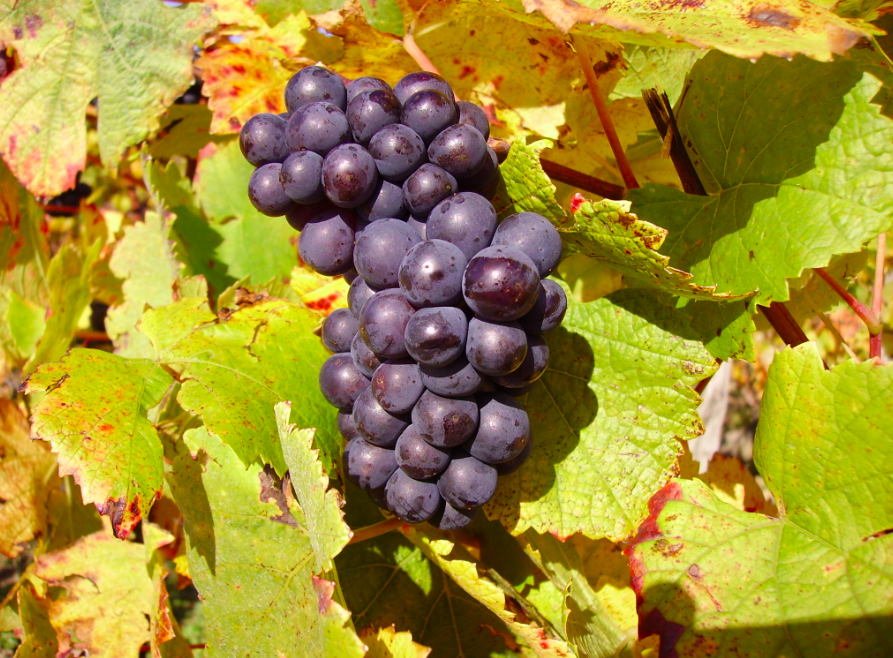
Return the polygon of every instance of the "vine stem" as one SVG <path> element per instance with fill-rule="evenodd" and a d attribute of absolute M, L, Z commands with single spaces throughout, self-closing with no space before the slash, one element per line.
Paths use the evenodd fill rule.
<path fill-rule="evenodd" d="M 635 177 L 626 155 L 623 150 L 608 110 L 607 105 L 598 85 L 598 80 L 591 61 L 582 49 L 572 48 L 576 53 L 582 68 L 601 123 L 614 155 L 626 187 L 631 189 L 640 187 Z"/>
<path fill-rule="evenodd" d="M 814 268 L 814 270 L 851 308 L 856 314 L 867 326 L 871 336 L 880 334 L 882 326 L 877 317 L 871 310 L 847 291 L 830 275 L 822 268 Z"/>
<path fill-rule="evenodd" d="M 347 544 L 353 544 L 368 540 L 398 529 L 406 523 L 398 518 L 389 519 L 367 526 L 360 528 L 353 532 L 353 535 Z"/>
<path fill-rule="evenodd" d="M 881 320 L 883 300 L 882 296 L 884 280 L 884 270 L 886 251 L 886 233 L 881 233 L 878 237 L 875 271 L 872 299 L 872 311 L 877 319 Z M 870 334 L 869 351 L 871 358 L 880 360 L 882 353 L 882 335 L 883 325 L 881 321 L 877 334 Z"/>

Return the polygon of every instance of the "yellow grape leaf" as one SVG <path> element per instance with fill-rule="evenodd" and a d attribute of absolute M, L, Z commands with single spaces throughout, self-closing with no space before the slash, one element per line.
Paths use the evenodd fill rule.
<path fill-rule="evenodd" d="M 707 484 L 719 499 L 743 511 L 754 512 L 774 517 L 778 515 L 778 510 L 774 503 L 767 501 L 762 491 L 751 473 L 737 457 L 728 457 L 716 452 L 709 463 L 708 470 L 697 477 Z"/>
<path fill-rule="evenodd" d="M 363 630 L 360 634 L 360 638 L 367 647 L 367 652 L 365 658 L 427 658 L 431 653 L 433 649 L 420 645 L 412 640 L 412 635 L 409 631 L 398 632 L 392 624 L 390 627 L 382 628 L 375 630 L 371 628 Z"/>
<path fill-rule="evenodd" d="M 304 304 L 310 309 L 318 312 L 326 316 L 335 309 L 347 307 L 347 293 L 350 285 L 341 277 L 333 278 L 321 275 L 306 266 L 297 266 L 291 271 L 290 286 Z"/>

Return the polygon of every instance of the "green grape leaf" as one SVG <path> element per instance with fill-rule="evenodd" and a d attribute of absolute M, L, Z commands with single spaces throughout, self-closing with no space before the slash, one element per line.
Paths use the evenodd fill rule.
<path fill-rule="evenodd" d="M 292 419 L 300 428 L 316 428 L 316 439 L 324 467 L 328 470 L 340 452 L 341 439 L 335 426 L 335 413 L 322 396 L 318 386 L 318 372 L 328 353 L 313 332 L 318 323 L 318 316 L 302 306 L 280 300 L 264 300 L 254 305 L 246 305 L 219 319 L 207 310 L 205 299 L 188 299 L 169 306 L 146 312 L 139 329 L 150 338 L 162 363 L 178 372 L 182 385 L 177 398 L 184 409 L 201 417 L 207 427 L 233 449 L 246 466 L 257 461 L 271 464 L 281 475 L 286 469 L 273 410 L 277 402 L 293 400 Z"/>
<path fill-rule="evenodd" d="M 500 171 L 505 183 L 506 192 L 510 200 L 510 207 L 503 212 L 509 213 L 526 212 L 535 212 L 545 217 L 558 226 L 570 226 L 571 219 L 568 214 L 555 198 L 555 186 L 544 172 L 540 163 L 541 152 L 553 146 L 552 140 L 539 140 L 527 145 L 521 140 L 517 140 L 512 143 L 507 159 L 500 166 Z"/>
<path fill-rule="evenodd" d="M 224 143 L 205 149 L 197 165 L 193 186 L 195 202 L 199 205 L 207 218 L 212 222 L 219 223 L 229 219 L 264 217 L 253 206 L 247 196 L 248 183 L 254 168 L 242 155 L 237 139 L 230 138 Z"/>
<path fill-rule="evenodd" d="M 404 18 L 399 3 L 395 0 L 359 0 L 367 21 L 370 26 L 381 32 L 388 33 L 402 37 L 404 34 Z"/>
<path fill-rule="evenodd" d="M 203 427 L 187 431 L 184 438 L 191 452 L 176 456 L 169 479 L 174 499 L 184 514 L 189 572 L 203 599 L 208 649 L 218 656 L 265 656 L 292 655 L 296 646 L 303 654 L 324 658 L 362 658 L 364 650 L 350 623 L 350 614 L 332 599 L 334 584 L 314 575 L 314 553 L 301 510 L 271 496 L 265 485 L 264 471 L 258 465 L 245 466 L 231 449 Z M 266 416 L 273 416 L 271 407 Z"/>
<path fill-rule="evenodd" d="M 489 518 L 498 518 L 509 531 L 517 535 L 529 528 L 566 537 L 578 532 L 593 538 L 606 537 L 616 541 L 629 536 L 647 514 L 647 499 L 675 474 L 681 447 L 677 441 L 696 437 L 704 430 L 696 412 L 699 396 L 689 387 L 714 372 L 716 364 L 699 341 L 681 338 L 686 332 L 685 319 L 675 315 L 670 307 L 654 308 L 634 291 L 622 291 L 586 304 L 570 301 L 562 327 L 545 336 L 550 350 L 550 365 L 525 398 L 535 448 L 519 471 L 501 478 L 500 487 L 486 509 Z"/>
<path fill-rule="evenodd" d="M 48 304 L 47 268 L 50 260 L 50 254 L 45 235 L 40 229 L 44 224 L 44 213 L 32 195 L 23 188 L 4 162 L 0 161 L 0 197 L 7 202 L 0 204 L 0 278 L 0 288 L 9 290 L 28 302 L 42 307 Z"/>
<path fill-rule="evenodd" d="M 124 229 L 124 236 L 117 244 L 110 262 L 110 269 L 115 276 L 124 281 L 122 288 L 124 299 L 123 303 L 109 309 L 105 324 L 107 332 L 115 345 L 117 355 L 134 358 L 150 358 L 154 356 L 154 351 L 146 336 L 135 330 L 135 325 L 143 315 L 146 305 L 154 308 L 173 303 L 173 286 L 182 267 L 173 255 L 168 238 L 169 228 L 159 215 L 147 211 L 145 221 Z"/>
<path fill-rule="evenodd" d="M 893 608 L 893 470 L 893 432 L 888 421 L 893 413 L 893 367 L 849 361 L 826 371 L 815 344 L 806 344 L 778 353 L 769 371 L 755 443 L 755 461 L 778 505 L 779 518 L 737 510 L 699 481 L 673 482 L 654 499 L 651 514 L 630 554 L 634 586 L 642 598 L 640 631 L 661 633 L 661 651 L 675 649 L 679 656 L 705 650 L 716 656 L 808 655 L 813 656 L 887 656 L 893 648 L 890 631 Z"/>
<path fill-rule="evenodd" d="M 682 92 L 686 76 L 693 64 L 704 55 L 705 51 L 690 49 L 649 47 L 636 45 L 629 45 L 624 50 L 624 61 L 626 68 L 624 76 L 616 85 L 610 95 L 611 100 L 628 97 L 641 99 L 642 91 L 646 89 L 659 88 L 667 94 L 671 104 L 675 104 Z"/>
<path fill-rule="evenodd" d="M 30 0 L 6 4 L 0 12 L 0 37 L 7 46 L 15 49 L 21 64 L 4 82 L 0 95 L 0 153 L 18 179 L 34 194 L 52 196 L 75 186 L 77 172 L 85 167 L 87 133 L 84 118 L 88 104 L 97 97 L 101 119 L 98 123 L 99 150 L 104 163 L 115 167 L 124 150 L 158 128 L 158 116 L 192 83 L 193 44 L 214 25 L 209 9 L 195 5 L 174 9 L 157 2 L 141 3 L 122 3 L 110 0 L 57 3 L 50 0 Z"/>
<path fill-rule="evenodd" d="M 329 481 L 318 458 L 318 451 L 312 449 L 314 431 L 310 429 L 300 429 L 289 423 L 292 402 L 280 402 L 275 405 L 275 415 L 284 457 L 289 470 L 291 483 L 305 518 L 307 534 L 314 553 L 314 572 L 318 573 L 332 569 L 332 559 L 339 554 L 351 537 L 350 529 L 343 520 L 341 495 L 334 489 L 329 489 Z"/>
<path fill-rule="evenodd" d="M 670 231 L 662 248 L 676 266 L 694 274 L 693 282 L 738 296 L 758 289 L 756 300 L 761 304 L 789 299 L 788 278 L 798 277 L 805 268 L 825 266 L 833 255 L 860 251 L 863 242 L 893 227 L 893 156 L 886 147 L 893 139 L 893 124 L 871 103 L 880 85 L 846 60 L 823 65 L 801 57 L 790 61 L 764 58 L 754 64 L 712 52 L 692 67 L 691 84 L 679 115 L 679 127 L 695 157 L 695 165 L 710 196 L 694 196 L 654 184 L 630 192 L 632 211 L 640 220 L 657 223 Z"/>
<path fill-rule="evenodd" d="M 150 360 L 126 359 L 100 351 L 77 348 L 70 351 L 61 362 L 44 364 L 31 374 L 22 387 L 25 393 L 48 392 L 32 413 L 32 437 L 51 442 L 54 453 L 59 454 L 59 475 L 73 475 L 80 486 L 84 503 L 94 503 L 101 514 L 110 516 L 117 536 L 124 539 L 161 494 L 163 465 L 161 441 L 155 428 L 147 417 L 148 411 L 158 403 L 173 381 L 169 374 Z"/>

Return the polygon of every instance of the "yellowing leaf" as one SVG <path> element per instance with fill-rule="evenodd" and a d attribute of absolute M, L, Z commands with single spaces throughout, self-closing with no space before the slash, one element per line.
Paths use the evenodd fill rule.
<path fill-rule="evenodd" d="M 367 629 L 360 633 L 360 638 L 368 648 L 365 658 L 427 658 L 431 653 L 433 649 L 420 645 L 412 640 L 412 635 L 409 631 L 397 632 L 392 624 L 392 626 L 375 630 Z"/>
<path fill-rule="evenodd" d="M 319 274 L 308 267 L 296 266 L 292 271 L 290 279 L 290 286 L 300 297 L 301 301 L 310 309 L 325 315 L 338 308 L 347 307 L 347 294 L 349 287 L 345 279 L 338 277 L 333 279 Z"/>
<path fill-rule="evenodd" d="M 760 513 L 769 516 L 777 516 L 778 510 L 774 504 L 767 501 L 751 473 L 737 457 L 728 457 L 717 452 L 710 461 L 707 472 L 697 477 L 706 483 L 715 493 L 717 498 L 743 511 Z"/>

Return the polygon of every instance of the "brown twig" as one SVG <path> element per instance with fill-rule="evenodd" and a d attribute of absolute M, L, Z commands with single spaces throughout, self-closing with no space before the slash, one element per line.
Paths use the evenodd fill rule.
<path fill-rule="evenodd" d="M 598 85 L 598 80 L 591 61 L 582 49 L 574 48 L 583 71 L 598 114 L 626 187 L 631 189 L 640 187 L 637 181 L 617 135 L 606 104 Z"/>
<path fill-rule="evenodd" d="M 353 544 L 368 540 L 395 530 L 401 527 L 405 522 L 398 518 L 389 519 L 367 526 L 360 528 L 353 532 L 353 535 L 347 544 Z"/>
<path fill-rule="evenodd" d="M 623 199 L 626 191 L 623 187 L 582 173 L 559 164 L 541 158 L 540 163 L 544 172 L 551 178 L 605 198 L 617 200 Z"/>
<path fill-rule="evenodd" d="M 800 326 L 793 317 L 785 305 L 780 302 L 771 302 L 769 306 L 764 306 L 758 305 L 758 309 L 785 343 L 792 347 L 808 342 L 808 339 Z"/>
<path fill-rule="evenodd" d="M 75 332 L 75 338 L 81 340 L 86 343 L 91 342 L 111 342 L 109 335 L 105 332 L 94 331 L 90 330 L 79 330 Z"/>
<path fill-rule="evenodd" d="M 878 237 L 875 271 L 872 299 L 872 311 L 879 320 L 882 318 L 884 271 L 886 252 L 886 233 L 881 233 Z M 881 322 L 877 334 L 870 334 L 869 352 L 871 358 L 880 359 L 882 355 L 882 339 L 883 323 Z"/>

